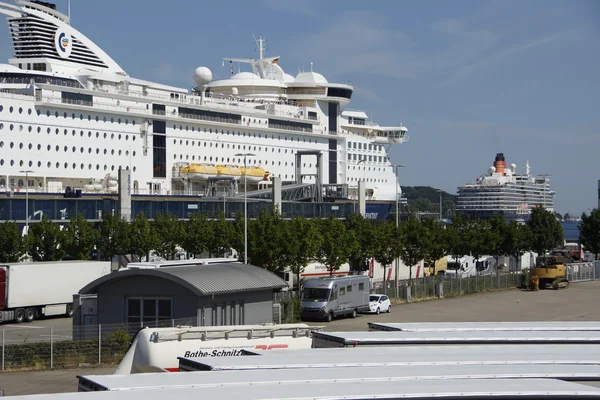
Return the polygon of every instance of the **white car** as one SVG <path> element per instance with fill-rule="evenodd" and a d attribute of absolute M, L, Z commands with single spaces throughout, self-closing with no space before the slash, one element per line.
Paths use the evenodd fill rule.
<path fill-rule="evenodd" d="M 376 294 L 371 294 L 369 300 L 370 312 L 378 314 L 385 311 L 389 313 L 391 310 L 391 302 L 388 296 L 384 295 Z"/>

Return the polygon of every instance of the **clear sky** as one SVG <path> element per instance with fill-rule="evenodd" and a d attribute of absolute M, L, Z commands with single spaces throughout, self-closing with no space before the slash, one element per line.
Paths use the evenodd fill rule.
<path fill-rule="evenodd" d="M 577 214 L 597 205 L 597 182 L 600 177 L 600 0 L 486 1 L 439 1 L 263 0 L 247 1 L 149 0 L 72 0 L 72 24 L 112 56 L 131 76 L 187 88 L 193 86 L 192 73 L 196 66 L 208 66 L 216 79 L 228 76 L 228 65 L 221 67 L 222 57 L 257 57 L 252 34 L 266 36 L 269 56 L 281 56 L 279 65 L 292 75 L 311 66 L 331 82 L 350 83 L 356 88 L 349 108 L 363 109 L 380 125 L 406 125 L 411 140 L 391 148 L 391 161 L 408 165 L 401 170 L 401 185 L 431 185 L 455 194 L 457 185 L 472 182 L 492 165 L 496 152 L 504 152 L 508 164 L 515 163 L 519 172 L 528 159 L 534 174 L 551 174 L 557 212 Z M 0 37 L 0 52 L 5 60 L 13 53 L 6 30 Z M 66 0 L 57 0 L 59 10 L 66 13 Z"/>

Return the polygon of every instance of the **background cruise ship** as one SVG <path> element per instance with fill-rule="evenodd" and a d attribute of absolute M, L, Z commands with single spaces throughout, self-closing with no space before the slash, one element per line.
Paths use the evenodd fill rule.
<path fill-rule="evenodd" d="M 196 68 L 193 75 L 196 86 L 189 90 L 132 78 L 109 56 L 89 39 L 70 25 L 69 17 L 57 11 L 53 4 L 35 1 L 15 0 L 15 4 L 0 3 L 0 12 L 6 15 L 16 55 L 6 64 L 0 64 L 0 190 L 60 193 L 68 188 L 86 193 L 116 193 L 118 169 L 131 169 L 131 189 L 133 194 L 216 195 L 215 177 L 232 183 L 224 190 L 239 191 L 246 175 L 249 191 L 268 186 L 270 176 L 280 176 L 284 184 L 309 182 L 345 187 L 348 198 L 356 198 L 358 181 L 366 181 L 367 200 L 394 200 L 400 191 L 388 155 L 389 146 L 407 140 L 404 126 L 380 126 L 371 122 L 364 111 L 341 110 L 351 100 L 353 86 L 328 82 L 322 75 L 312 71 L 289 75 L 278 65 L 279 57 L 265 57 L 262 38 L 258 39 L 259 59 L 225 59 L 230 63 L 249 64 L 251 71 L 232 74 L 225 79 L 215 80 L 207 67 Z M 246 169 L 242 154 L 249 154 Z"/>
<path fill-rule="evenodd" d="M 488 173 L 479 177 L 475 184 L 468 184 L 458 187 L 458 195 L 456 207 L 456 211 L 473 218 L 487 219 L 497 215 L 504 215 L 508 220 L 517 219 L 528 219 L 534 206 L 542 206 L 550 211 L 554 211 L 553 200 L 556 192 L 550 190 L 548 174 L 541 174 L 535 177 L 531 173 L 529 163 L 526 163 L 523 174 L 518 174 L 516 165 L 512 163 L 508 169 L 503 153 L 497 153 L 493 167 L 489 169 Z"/>

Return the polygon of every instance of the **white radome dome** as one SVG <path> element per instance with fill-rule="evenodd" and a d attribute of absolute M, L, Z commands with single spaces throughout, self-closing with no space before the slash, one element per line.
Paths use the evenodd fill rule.
<path fill-rule="evenodd" d="M 210 69 L 206 67 L 199 67 L 195 69 L 193 76 L 195 82 L 200 86 L 206 85 L 212 81 L 212 73 Z"/>
<path fill-rule="evenodd" d="M 238 94 L 239 92 L 237 87 L 233 87 L 231 90 L 232 95 L 234 96 L 238 96 Z"/>

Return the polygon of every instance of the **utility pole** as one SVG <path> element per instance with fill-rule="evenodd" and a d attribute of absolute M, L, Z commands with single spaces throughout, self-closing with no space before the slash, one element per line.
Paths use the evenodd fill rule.
<path fill-rule="evenodd" d="M 234 156 L 239 157 L 244 156 L 244 262 L 247 266 L 248 263 L 247 234 L 247 157 L 254 157 L 256 154 L 248 153 L 238 153 Z"/>
<path fill-rule="evenodd" d="M 406 166 L 403 164 L 398 164 L 390 166 L 394 168 L 396 182 L 396 200 L 395 204 L 396 208 L 396 228 L 400 227 L 399 226 L 399 194 L 398 187 L 399 189 L 398 172 L 398 168 Z M 396 258 L 395 261 L 395 297 L 398 298 L 399 296 L 399 287 L 398 289 L 399 281 L 398 277 L 399 273 L 399 258 Z"/>

